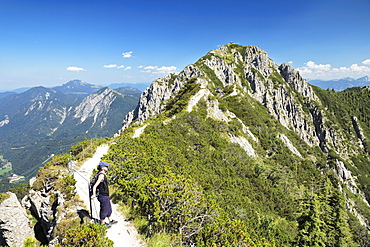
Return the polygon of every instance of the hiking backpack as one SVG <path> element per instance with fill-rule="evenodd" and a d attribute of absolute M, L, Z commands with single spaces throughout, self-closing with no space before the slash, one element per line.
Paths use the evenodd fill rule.
<path fill-rule="evenodd" d="M 90 198 L 93 194 L 93 187 L 97 181 L 100 174 L 101 174 L 103 173 L 99 172 L 96 174 L 90 179 L 89 184 L 89 192 Z M 96 191 L 96 195 L 100 194 L 99 193 L 99 189 L 97 187 Z"/>

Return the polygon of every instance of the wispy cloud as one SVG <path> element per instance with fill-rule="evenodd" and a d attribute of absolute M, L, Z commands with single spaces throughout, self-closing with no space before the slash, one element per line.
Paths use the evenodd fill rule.
<path fill-rule="evenodd" d="M 107 68 L 115 68 L 118 66 L 115 64 L 111 64 L 109 65 L 105 65 L 102 67 Z"/>
<path fill-rule="evenodd" d="M 124 58 L 128 58 L 132 57 L 132 51 L 128 51 L 130 52 L 126 52 L 122 53 L 122 55 Z"/>
<path fill-rule="evenodd" d="M 127 67 L 123 65 L 119 65 L 119 66 L 115 64 L 111 64 L 109 65 L 105 65 L 102 67 L 107 68 L 116 68 L 118 69 L 129 70 L 133 68 L 131 66 L 127 66 Z"/>
<path fill-rule="evenodd" d="M 329 64 L 317 64 L 312 61 L 305 63 L 306 66 L 301 67 L 297 68 L 300 72 L 303 77 L 309 79 L 337 79 L 345 77 L 355 77 L 353 78 L 360 77 L 366 75 L 370 75 L 370 66 L 362 66 L 357 64 L 353 64 L 349 67 L 342 67 L 336 68 Z M 370 65 L 370 59 L 368 59 L 364 61 L 361 63 L 365 65 Z"/>
<path fill-rule="evenodd" d="M 66 70 L 69 71 L 77 72 L 81 71 L 85 71 L 85 69 L 77 67 L 70 66 L 69 68 L 68 66 Z"/>
<path fill-rule="evenodd" d="M 146 66 L 142 72 L 147 73 L 159 74 L 163 74 L 176 73 L 177 71 L 177 67 L 173 66 L 164 66 L 160 67 L 156 66 Z M 139 66 L 139 68 L 142 68 L 144 66 Z"/>

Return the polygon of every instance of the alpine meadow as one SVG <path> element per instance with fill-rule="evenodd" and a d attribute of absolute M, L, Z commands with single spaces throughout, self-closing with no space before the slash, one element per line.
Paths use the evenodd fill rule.
<path fill-rule="evenodd" d="M 188 65 L 181 72 L 157 79 L 142 93 L 137 108 L 125 116 L 122 127 L 114 137 L 99 142 L 108 141 L 110 146 L 108 154 L 102 160 L 111 164 L 108 175 L 113 193 L 112 199 L 127 208 L 129 218 L 136 222 L 138 231 L 148 240 L 158 238 L 167 239 L 168 246 L 193 246 L 202 247 L 225 246 L 369 246 L 370 194 L 370 142 L 370 87 L 350 88 L 340 92 L 325 90 L 311 85 L 295 70 L 288 64 L 277 65 L 270 59 L 265 51 L 255 46 L 243 46 L 231 43 L 209 52 L 193 64 Z M 72 202 L 76 200 L 73 175 L 67 172 L 69 153 L 56 156 L 40 170 L 28 193 L 42 191 L 48 195 L 58 191 L 58 198 L 53 200 L 54 218 L 50 219 L 51 232 L 50 239 L 58 239 L 60 246 L 69 239 L 83 237 L 89 224 L 79 222 L 78 213 L 73 211 Z M 82 145 L 89 146 L 89 141 L 71 147 L 72 159 L 81 159 Z M 45 226 L 44 217 L 36 218 L 37 223 Z M 73 236 L 65 233 L 73 228 Z M 63 213 L 66 207 L 70 204 L 69 212 Z"/>

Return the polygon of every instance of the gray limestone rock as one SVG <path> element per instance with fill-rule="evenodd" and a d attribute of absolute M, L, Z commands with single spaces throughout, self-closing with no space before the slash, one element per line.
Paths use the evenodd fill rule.
<path fill-rule="evenodd" d="M 95 123 L 97 116 L 109 110 L 110 106 L 116 97 L 116 96 L 111 89 L 107 88 L 101 93 L 95 93 L 90 95 L 83 100 L 83 102 L 76 107 L 74 117 L 76 118 L 80 118 L 81 123 L 85 121 L 86 119 L 90 117 L 94 117 L 94 123 Z"/>
<path fill-rule="evenodd" d="M 34 237 L 34 232 L 30 226 L 26 211 L 21 205 L 18 200 L 15 194 L 8 192 L 11 197 L 3 201 L 0 205 L 0 212 L 1 210 L 0 219 L 0 245 L 17 246 L 23 246 L 24 241 L 29 237 Z"/>

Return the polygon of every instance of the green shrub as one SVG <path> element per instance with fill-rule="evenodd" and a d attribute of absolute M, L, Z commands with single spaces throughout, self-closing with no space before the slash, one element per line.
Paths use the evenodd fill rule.
<path fill-rule="evenodd" d="M 69 175 L 65 176 L 61 177 L 63 178 L 58 179 L 54 187 L 55 190 L 58 190 L 62 192 L 65 197 L 66 200 L 70 200 L 75 194 L 75 189 L 76 180 L 75 180 L 73 175 Z"/>
<path fill-rule="evenodd" d="M 112 247 L 114 242 L 106 237 L 106 227 L 96 223 L 90 223 L 90 224 L 67 230 L 63 240 L 61 244 L 56 246 L 71 246 L 90 247 L 101 246 Z"/>
<path fill-rule="evenodd" d="M 34 238 L 31 237 L 27 238 L 24 242 L 24 247 L 33 247 L 37 246 L 36 243 L 37 245 L 37 240 Z"/>

